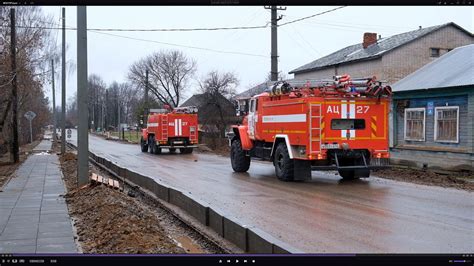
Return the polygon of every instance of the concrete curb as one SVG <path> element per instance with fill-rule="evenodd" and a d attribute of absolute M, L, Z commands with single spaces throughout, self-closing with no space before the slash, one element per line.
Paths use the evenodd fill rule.
<path fill-rule="evenodd" d="M 223 211 L 211 208 L 205 203 L 194 198 L 190 194 L 157 182 L 156 180 L 140 173 L 132 171 L 95 154 L 90 153 L 90 157 L 97 163 L 110 170 L 112 174 L 119 177 L 132 186 L 138 186 L 150 192 L 160 199 L 178 207 L 191 216 L 195 218 L 202 224 L 208 227 L 243 250 L 247 253 L 279 254 L 298 253 L 305 253 L 255 227 L 241 224 L 237 219 L 229 215 L 225 215 Z M 75 148 L 75 145 L 71 144 L 70 145 Z"/>

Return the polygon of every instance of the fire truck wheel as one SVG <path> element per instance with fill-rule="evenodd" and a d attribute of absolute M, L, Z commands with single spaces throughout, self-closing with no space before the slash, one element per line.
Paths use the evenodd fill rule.
<path fill-rule="evenodd" d="M 189 154 L 193 152 L 193 148 L 180 148 L 180 153 L 185 154 Z"/>
<path fill-rule="evenodd" d="M 155 154 L 160 154 L 161 152 L 161 148 L 159 148 L 156 144 L 155 138 L 154 136 L 150 136 L 149 139 L 150 145 L 149 143 L 150 149 L 149 147 L 150 153 Z"/>
<path fill-rule="evenodd" d="M 231 149 L 231 161 L 232 167 L 235 172 L 245 172 L 249 169 L 250 165 L 250 157 L 246 155 L 243 149 L 242 150 L 241 141 L 239 140 L 235 140 L 232 142 Z"/>
<path fill-rule="evenodd" d="M 353 170 L 338 170 L 339 174 L 342 178 L 342 179 L 346 180 L 350 180 L 357 179 L 357 177 L 355 177 L 355 171 Z"/>
<path fill-rule="evenodd" d="M 142 136 L 140 142 L 141 147 L 141 151 L 143 152 L 147 152 L 148 150 L 148 144 L 145 144 L 145 141 Z"/>
<path fill-rule="evenodd" d="M 290 158 L 289 154 L 288 149 L 285 143 L 279 143 L 276 149 L 274 160 L 275 170 L 277 176 L 279 180 L 286 181 L 293 181 L 294 179 L 294 161 Z"/>
<path fill-rule="evenodd" d="M 153 154 L 155 153 L 155 147 L 156 149 L 155 145 L 154 136 L 150 136 L 148 137 L 149 147 L 149 151 L 152 155 Z"/>
<path fill-rule="evenodd" d="M 176 148 L 169 148 L 169 152 L 171 153 L 175 153 L 176 152 Z"/>

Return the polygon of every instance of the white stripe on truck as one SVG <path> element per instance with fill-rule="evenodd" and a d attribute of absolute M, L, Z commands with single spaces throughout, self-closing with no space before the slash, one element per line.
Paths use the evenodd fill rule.
<path fill-rule="evenodd" d="M 354 119 L 355 119 L 355 113 L 356 115 L 355 108 L 355 101 L 353 100 L 350 101 L 349 110 L 350 110 L 349 113 L 349 118 Z M 350 136 L 351 138 L 355 138 L 355 134 L 356 132 L 357 131 L 353 130 L 348 131 L 350 132 Z"/>
<path fill-rule="evenodd" d="M 346 119 L 347 117 L 347 102 L 346 100 L 342 100 L 341 103 L 341 119 Z M 346 138 L 346 136 L 347 130 L 341 130 L 341 136 L 342 138 Z"/>
<path fill-rule="evenodd" d="M 306 114 L 293 114 L 289 115 L 277 115 L 263 116 L 262 118 L 262 122 L 265 123 L 282 123 L 302 122 L 306 122 Z"/>
<path fill-rule="evenodd" d="M 177 124 L 178 119 L 176 119 L 174 120 L 174 124 L 175 136 L 179 135 L 178 134 L 178 122 Z"/>

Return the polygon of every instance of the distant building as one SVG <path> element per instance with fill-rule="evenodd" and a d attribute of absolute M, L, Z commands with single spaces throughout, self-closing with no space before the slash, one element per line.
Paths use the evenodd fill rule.
<path fill-rule="evenodd" d="M 456 48 L 392 85 L 394 95 L 393 99 L 391 154 L 393 162 L 418 167 L 438 168 L 453 170 L 474 170 L 474 44 Z"/>
<path fill-rule="evenodd" d="M 220 127 L 221 119 L 221 115 L 225 122 L 230 124 L 236 122 L 236 116 L 235 105 L 230 101 L 220 94 L 214 96 L 209 93 L 205 93 L 201 94 L 196 94 L 191 97 L 179 106 L 181 107 L 190 106 L 196 106 L 198 109 L 198 116 L 199 130 L 203 132 L 218 132 Z"/>
<path fill-rule="evenodd" d="M 330 78 L 336 75 L 348 74 L 354 77 L 371 77 L 375 75 L 378 80 L 385 81 L 392 84 L 423 66 L 448 52 L 454 48 L 474 43 L 474 35 L 456 24 L 452 22 L 450 23 L 419 29 L 385 38 L 382 38 L 375 33 L 365 33 L 363 37 L 363 42 L 349 46 L 290 71 L 289 74 L 294 74 L 294 79 L 300 80 L 309 79 L 325 79 Z"/>
<path fill-rule="evenodd" d="M 248 103 L 250 98 L 263 92 L 270 86 L 274 84 L 274 82 L 267 81 L 269 82 L 264 82 L 253 87 L 241 93 L 237 94 L 234 98 L 234 99 L 237 103 L 237 110 L 241 111 L 242 112 L 248 112 Z"/>

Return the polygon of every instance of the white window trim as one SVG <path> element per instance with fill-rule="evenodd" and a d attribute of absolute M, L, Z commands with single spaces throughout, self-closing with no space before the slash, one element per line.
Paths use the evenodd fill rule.
<path fill-rule="evenodd" d="M 435 107 L 435 115 L 434 120 L 435 118 L 434 129 L 434 140 L 435 142 L 444 143 L 459 143 L 459 106 L 443 106 L 441 107 Z M 441 109 L 456 109 L 457 111 L 457 125 L 456 123 L 457 128 L 456 133 L 457 133 L 455 141 L 443 140 L 438 140 L 438 134 L 437 130 L 438 124 L 438 113 L 437 111 Z"/>
<path fill-rule="evenodd" d="M 424 142 L 426 138 L 425 136 L 426 120 L 426 112 L 425 108 L 405 108 L 404 113 L 404 140 Z M 412 139 L 407 137 L 407 111 L 423 111 L 423 139 Z"/>

